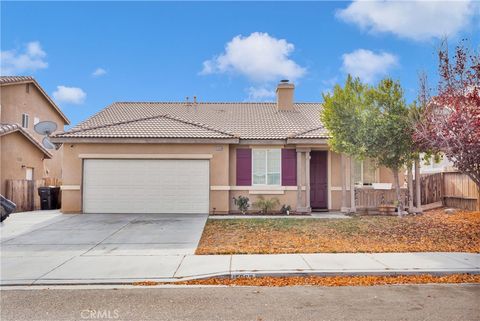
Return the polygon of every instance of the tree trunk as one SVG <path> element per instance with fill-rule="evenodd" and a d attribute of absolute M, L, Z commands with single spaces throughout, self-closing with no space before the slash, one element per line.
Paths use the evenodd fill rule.
<path fill-rule="evenodd" d="M 415 176 L 416 196 L 415 194 L 416 202 L 416 210 L 415 208 L 416 213 L 422 213 L 421 194 L 421 186 L 420 179 L 421 181 L 420 174 L 420 160 L 418 156 L 415 160 Z"/>
<path fill-rule="evenodd" d="M 477 185 L 477 206 L 476 210 L 479 211 L 480 211 L 480 185 Z"/>
<path fill-rule="evenodd" d="M 408 211 L 411 215 L 412 214 L 414 213 L 413 198 L 414 198 L 413 191 L 413 174 L 412 172 L 413 168 L 412 164 L 409 164 L 408 169 L 408 177 L 407 175 L 408 183 L 408 200 L 409 198 L 408 205 Z"/>
<path fill-rule="evenodd" d="M 401 196 L 399 178 L 399 170 L 397 169 L 392 169 L 394 177 L 394 183 L 396 194 L 396 199 L 398 203 L 397 205 L 398 215 L 401 216 L 403 211 L 403 202 L 401 202 Z"/>

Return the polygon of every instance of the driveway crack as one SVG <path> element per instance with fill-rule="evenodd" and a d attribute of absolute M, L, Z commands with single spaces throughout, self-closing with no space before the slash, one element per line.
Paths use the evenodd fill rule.
<path fill-rule="evenodd" d="M 180 262 L 172 276 L 173 277 L 175 278 L 175 276 L 180 268 L 180 267 L 182 264 L 186 256 L 187 255 L 183 255 L 183 256 Z"/>
<path fill-rule="evenodd" d="M 107 236 L 96 244 L 83 253 L 78 256 L 82 256 L 86 254 L 102 243 L 109 238 L 122 230 L 130 224 L 131 224 L 132 221 L 128 221 L 125 225 L 122 226 L 117 230 Z"/>

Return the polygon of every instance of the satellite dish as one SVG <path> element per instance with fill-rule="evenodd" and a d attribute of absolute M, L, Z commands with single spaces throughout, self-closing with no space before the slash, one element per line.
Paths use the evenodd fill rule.
<path fill-rule="evenodd" d="M 44 137 L 42 141 L 42 145 L 47 149 L 57 149 L 56 145 L 52 143 L 48 137 Z"/>
<path fill-rule="evenodd" d="M 57 125 L 55 122 L 49 121 L 44 121 L 37 123 L 34 127 L 35 132 L 41 135 L 45 135 L 47 136 L 51 134 L 57 129 Z M 50 144 L 52 144 L 51 141 Z"/>

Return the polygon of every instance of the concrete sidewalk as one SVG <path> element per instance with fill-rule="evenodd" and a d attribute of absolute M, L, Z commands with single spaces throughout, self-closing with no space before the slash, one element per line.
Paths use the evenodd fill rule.
<path fill-rule="evenodd" d="M 1 285 L 84 284 L 126 284 L 138 281 L 147 281 L 170 282 L 215 276 L 230 277 L 246 276 L 250 277 L 268 275 L 280 276 L 291 275 L 385 275 L 408 274 L 425 274 L 480 273 L 480 254 L 466 253 L 421 253 L 327 254 L 232 255 L 137 255 L 99 256 L 84 254 L 72 257 L 31 257 L 20 264 L 16 261 L 2 260 Z"/>

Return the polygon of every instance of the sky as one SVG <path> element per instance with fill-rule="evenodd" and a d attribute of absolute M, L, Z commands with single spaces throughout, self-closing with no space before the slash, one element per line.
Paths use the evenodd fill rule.
<path fill-rule="evenodd" d="M 446 38 L 452 47 L 465 38 L 471 48 L 480 49 L 480 1 L 447 1 L 259 2 L 21 2 L 1 1 L 1 75 L 33 75 L 75 125 L 115 101 L 183 101 L 194 96 L 200 101 L 274 101 L 276 84 L 282 79 L 289 79 L 296 84 L 295 97 L 296 102 L 322 102 L 322 92 L 330 92 L 335 84 L 342 84 L 349 73 L 372 85 L 387 76 L 401 82 L 408 103 L 415 99 L 419 73 L 427 72 L 431 83 L 435 82 L 438 62 L 436 54 L 442 39 Z"/>

